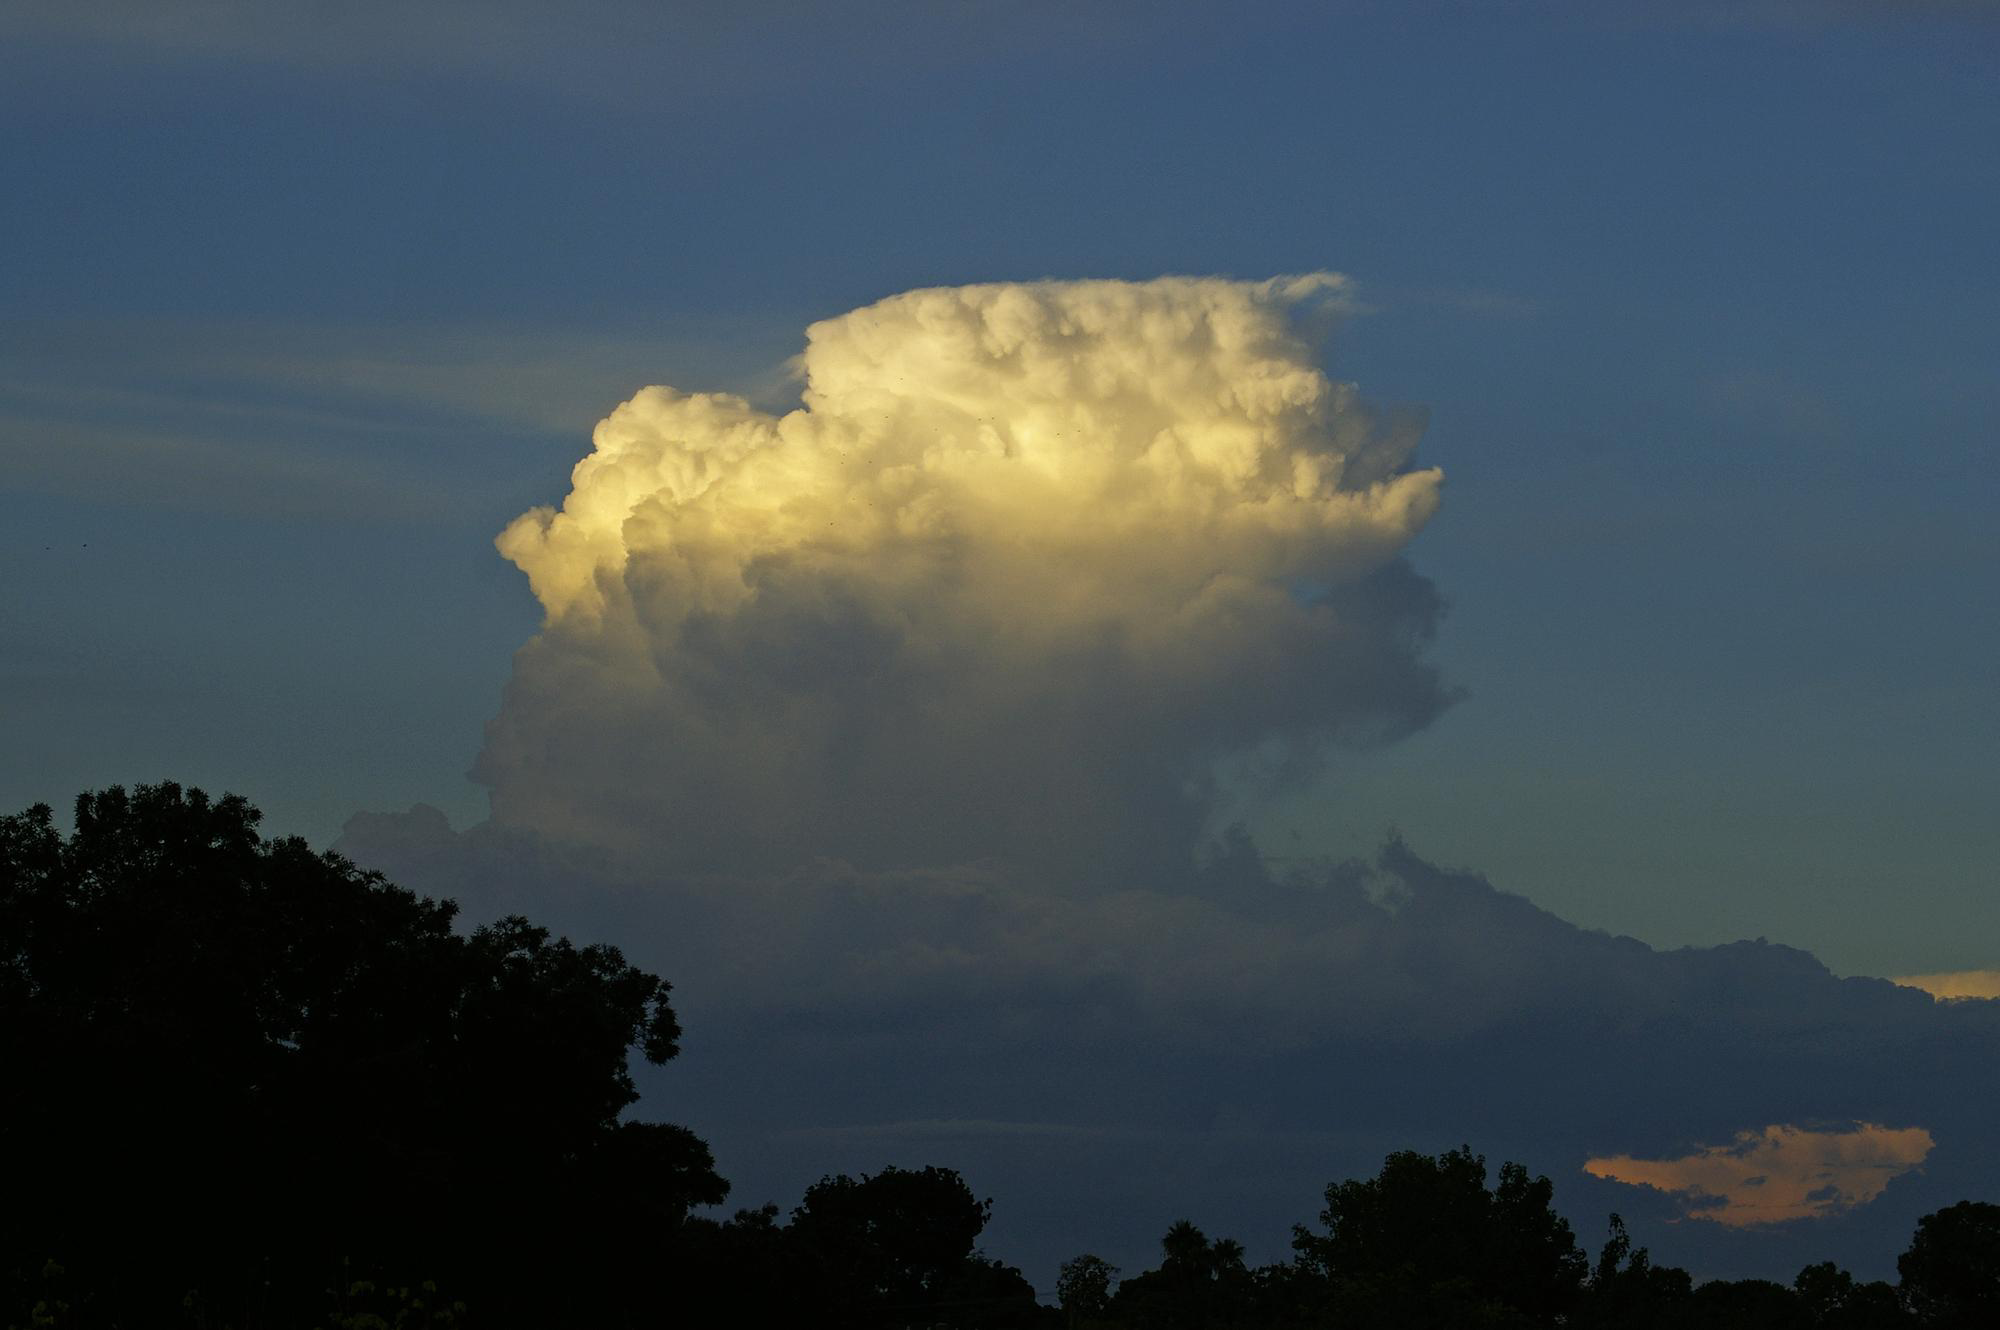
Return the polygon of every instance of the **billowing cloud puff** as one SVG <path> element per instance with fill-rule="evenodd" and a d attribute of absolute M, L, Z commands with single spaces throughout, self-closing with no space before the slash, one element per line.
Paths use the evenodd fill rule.
<path fill-rule="evenodd" d="M 1314 361 L 1343 284 L 1321 275 L 1255 283 L 1189 278 L 986 285 L 907 292 L 808 329 L 802 408 L 774 417 L 733 396 L 647 388 L 601 422 L 562 509 L 528 512 L 498 538 L 546 609 L 545 629 L 526 649 L 475 774 L 492 787 L 495 819 L 686 866 L 777 866 L 820 853 L 879 866 L 1007 858 L 1099 877 L 1184 858 L 1215 761 L 1278 740 L 1304 756 L 1329 739 L 1367 740 L 1423 725 L 1447 699 L 1419 654 L 1439 611 L 1433 590 L 1396 558 L 1438 505 L 1441 474 L 1408 468 L 1421 422 L 1376 414 Z"/>
<path fill-rule="evenodd" d="M 1817 1130 L 1782 1124 L 1741 1133 L 1728 1145 L 1707 1147 L 1674 1159 L 1640 1159 L 1627 1156 L 1592 1158 L 1584 1169 L 1594 1176 L 1657 1189 L 1683 1198 L 1690 1216 L 1732 1226 L 1762 1225 L 1827 1216 L 1862 1205 L 1881 1195 L 1891 1180 L 1920 1166 L 1936 1145 L 1930 1132 L 1920 1127 L 1895 1129 L 1863 1122 L 1847 1129 Z"/>

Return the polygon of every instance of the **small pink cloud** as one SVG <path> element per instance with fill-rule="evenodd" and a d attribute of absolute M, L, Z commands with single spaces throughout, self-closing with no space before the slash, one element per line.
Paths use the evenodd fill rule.
<path fill-rule="evenodd" d="M 1971 999 L 2000 999 L 2000 970 L 1973 970 L 1968 971 L 1933 973 L 1898 977 L 1891 980 L 1896 984 L 1925 991 L 1941 1002 Z"/>
<path fill-rule="evenodd" d="M 1667 1192 L 1683 1199 L 1689 1216 L 1740 1228 L 1831 1216 L 1868 1203 L 1881 1194 L 1891 1180 L 1918 1167 L 1934 1147 L 1934 1138 L 1923 1127 L 1893 1128 L 1861 1122 L 1847 1129 L 1815 1130 L 1780 1123 L 1738 1134 L 1730 1144 L 1706 1147 L 1679 1158 L 1649 1160 L 1626 1156 L 1591 1158 L 1583 1168 L 1593 1176 Z"/>

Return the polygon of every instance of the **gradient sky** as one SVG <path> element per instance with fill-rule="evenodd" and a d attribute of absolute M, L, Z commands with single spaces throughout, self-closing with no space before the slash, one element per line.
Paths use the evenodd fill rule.
<path fill-rule="evenodd" d="M 80 789 L 170 777 L 251 797 L 273 830 L 331 843 L 354 812 L 435 805 L 463 829 L 486 816 L 486 790 L 466 777 L 540 607 L 491 541 L 520 512 L 562 499 L 593 424 L 646 383 L 733 389 L 781 410 L 806 325 L 910 288 L 1008 279 L 1345 273 L 1359 305 L 1333 338 L 1329 371 L 1375 400 L 1429 411 L 1417 464 L 1445 469 L 1444 506 L 1407 551 L 1449 604 L 1432 657 L 1463 699 L 1410 739 L 1335 759 L 1315 783 L 1243 813 L 1268 856 L 1371 855 L 1391 827 L 1430 862 L 1469 866 L 1567 920 L 1669 947 L 1763 936 L 1810 950 L 1841 975 L 2000 968 L 1996 794 L 2000 299 L 2000 8 L 1990 3 L 1069 5 L 352 4 L 13 2 L 0 13 L 0 539 L 1 803 L 66 802 Z"/>

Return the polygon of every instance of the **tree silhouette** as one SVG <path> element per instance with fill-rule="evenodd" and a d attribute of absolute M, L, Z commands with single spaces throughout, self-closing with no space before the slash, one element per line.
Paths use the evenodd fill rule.
<path fill-rule="evenodd" d="M 2000 1325 L 2000 1204 L 1964 1201 L 1921 1218 L 1909 1249 L 1898 1260 L 1902 1298 L 1921 1324 L 1954 1329 Z"/>
<path fill-rule="evenodd" d="M 1804 1267 L 1794 1279 L 1793 1290 L 1811 1325 L 1822 1330 L 1886 1330 L 1906 1322 L 1895 1288 L 1883 1281 L 1857 1282 L 1852 1274 L 1829 1261 Z"/>
<path fill-rule="evenodd" d="M 1568 1225 L 1551 1207 L 1553 1188 L 1547 1177 L 1531 1178 L 1520 1164 L 1503 1163 L 1495 1188 L 1487 1190 L 1485 1160 L 1465 1147 L 1435 1157 L 1407 1151 L 1389 1155 L 1378 1177 L 1329 1185 L 1320 1219 L 1324 1235 L 1296 1227 L 1293 1246 L 1301 1257 L 1333 1279 L 1399 1298 L 1425 1298 L 1443 1303 L 1489 1304 L 1540 1321 L 1566 1312 L 1576 1296 L 1587 1266 Z"/>
<path fill-rule="evenodd" d="M 911 1171 L 891 1166 L 857 1179 L 842 1175 L 826 1177 L 809 1187 L 792 1215 L 787 1235 L 797 1277 L 815 1289 L 821 1324 L 1009 1324 L 1037 1318 L 1034 1291 L 1018 1271 L 982 1257 L 975 1244 L 990 1215 L 991 1202 L 978 1199 L 956 1171 L 933 1166 Z"/>
<path fill-rule="evenodd" d="M 1678 1325 L 1693 1290 L 1688 1271 L 1675 1267 L 1654 1265 L 1646 1247 L 1633 1248 L 1623 1217 L 1615 1213 L 1609 1215 L 1607 1239 L 1588 1279 L 1576 1319 L 1579 1325 L 1642 1328 Z"/>
<path fill-rule="evenodd" d="M 1074 1328 L 1103 1317 L 1109 1305 L 1111 1289 L 1118 1277 L 1118 1269 L 1094 1254 L 1085 1253 L 1063 1263 L 1059 1271 L 1056 1287 L 1058 1301 L 1070 1326 Z"/>
<path fill-rule="evenodd" d="M 674 1056 L 679 1033 L 664 981 L 628 965 L 613 947 L 576 947 L 517 917 L 462 936 L 452 930 L 455 906 L 418 897 L 296 839 L 263 840 L 249 803 L 167 784 L 81 795 L 71 835 L 61 836 L 46 805 L 0 819 L 0 1064 L 0 1156 L 10 1161 L 15 1201 L 0 1218 L 0 1266 L 27 1271 L 56 1256 L 127 1320 L 157 1323 L 194 1293 L 219 1319 L 280 1323 L 330 1287 L 380 1270 L 411 1286 L 432 1275 L 490 1324 L 532 1320 L 559 1306 L 606 1313 L 627 1273 L 619 1261 L 660 1250 L 691 1205 L 719 1201 L 726 1190 L 703 1143 L 680 1127 L 617 1122 L 637 1096 L 625 1062 L 631 1049 L 657 1063 Z"/>
<path fill-rule="evenodd" d="M 1199 1327 L 1236 1325 L 1256 1316 L 1253 1279 L 1245 1266 L 1242 1244 L 1227 1238 L 1212 1241 L 1190 1221 L 1180 1220 L 1169 1227 L 1161 1242 L 1163 1260 L 1160 1267 L 1122 1282 L 1108 1309 L 1114 1320 L 1147 1327 Z"/>
<path fill-rule="evenodd" d="M 1682 1310 L 1678 1324 L 1709 1330 L 1811 1330 L 1813 1323 L 1809 1310 L 1790 1288 L 1769 1280 L 1712 1280 L 1697 1288 Z"/>

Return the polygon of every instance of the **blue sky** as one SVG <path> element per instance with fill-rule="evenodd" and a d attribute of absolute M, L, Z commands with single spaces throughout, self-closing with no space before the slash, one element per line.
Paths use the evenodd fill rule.
<path fill-rule="evenodd" d="M 1851 976 L 2000 968 L 1996 794 L 2000 303 L 2000 10 L 1989 3 L 1089 5 L 385 4 L 28 2 L 0 13 L 0 558 L 10 573 L 0 607 L 0 802 L 63 804 L 81 789 L 170 777 L 251 797 L 274 830 L 332 844 L 354 813 L 434 805 L 463 833 L 487 817 L 486 788 L 467 778 L 542 610 L 492 538 L 533 505 L 561 503 L 594 424 L 645 384 L 735 391 L 782 410 L 807 325 L 916 287 L 998 281 L 1341 271 L 1355 286 L 1327 366 L 1371 400 L 1428 412 L 1417 464 L 1445 469 L 1444 505 L 1405 552 L 1448 605 L 1430 655 L 1460 700 L 1409 738 L 1331 757 L 1316 780 L 1240 812 L 1273 862 L 1374 855 L 1392 828 L 1423 861 L 1403 875 L 1469 912 L 1366 922 L 1479 969 L 1487 913 L 1521 965 L 1611 977 L 1641 1016 L 1659 992 L 1767 991 L 1856 1022 L 1858 1047 L 1918 1046 L 1894 1096 L 1808 1039 L 1711 1102 L 1666 1102 L 1639 1139 L 1585 1138 L 1526 1091 L 1480 1141 L 1521 1142 L 1590 1198 L 1642 1214 L 1613 1184 L 1575 1181 L 1584 1151 L 1706 1149 L 1785 1117 L 1933 1127 L 1951 1168 L 1836 1243 L 1845 1260 L 1886 1259 L 1914 1213 L 1994 1164 L 1963 1140 L 1951 1049 L 1991 1049 L 1988 1026 L 1797 978 L 1787 953 L 1631 953 L 1489 900 L 1429 866 L 1466 867 L 1569 922 L 1668 948 L 1768 936 Z M 949 1140 L 1005 1172 L 1009 1139 L 1112 1140 L 1027 1093 L 987 1140 L 940 1081 L 911 1080 L 909 1124 L 854 1085 L 850 1121 L 771 1108 L 702 1029 L 763 1030 L 771 1009 L 687 982 L 688 1058 L 726 1173 L 778 1195 L 784 1154 Z M 1216 1126 L 1292 1187 L 1298 1150 L 1440 1148 L 1462 1139 L 1451 1072 L 1416 1055 L 1351 1122 L 1306 1120 L 1287 1074 L 1117 1144 L 1123 1178 L 1164 1149 L 1212 1184 Z M 506 827 L 456 838 L 419 818 L 365 823 L 344 842 L 430 890 L 454 882 L 585 927 L 652 916 L 576 907 L 557 851 L 514 884 Z M 1722 1272 L 1834 1250 L 1817 1230 L 1779 1235 L 1754 1258 L 1699 1237 L 1662 1201 L 1651 1218 Z M 1715 1041 L 1755 1024 L 1720 996 L 1663 1061 L 1693 1086 Z M 1500 1047 L 1578 1071 L 1534 999 Z M 1649 1058 L 1629 1047 L 1592 1121 L 1650 1102 Z M 721 983 L 698 948 L 623 938 L 639 956 Z M 1256 1189 L 1212 1198 L 1226 1215 L 1299 1218 Z M 886 1011 L 920 1045 L 956 999 Z M 1210 1085 L 1178 1062 L 1131 1085 Z M 1375 1047 L 1343 1025 L 1325 1048 Z"/>
<path fill-rule="evenodd" d="M 1270 847 L 1362 852 L 1393 824 L 1436 857 L 1477 866 L 1571 918 L 1668 944 L 1764 934 L 1808 945 L 1841 969 L 1877 973 L 1992 964 L 1994 659 L 1995 293 L 1989 222 L 2000 199 L 1995 25 L 1986 6 L 1562 7 L 1272 6 L 1246 18 L 1200 7 L 995 10 L 975 6 L 766 11 L 590 9 L 574 24 L 527 6 L 439 8 L 421 26 L 367 5 L 330 30 L 283 6 L 16 7 L 5 60 L 4 478 L 9 497 L 11 802 L 175 771 L 255 793 L 277 825 L 328 840 L 351 810 L 427 800 L 471 820 L 483 798 L 462 776 L 535 607 L 486 541 L 515 512 L 556 498 L 594 420 L 644 382 L 776 390 L 806 322 L 914 285 L 1008 278 L 1342 270 L 1371 310 L 1340 332 L 1331 368 L 1376 398 L 1430 409 L 1423 459 L 1448 471 L 1448 504 L 1412 552 L 1452 605 L 1435 654 L 1467 699 L 1424 735 L 1388 751 L 1342 759 L 1319 788 L 1255 819 Z"/>

